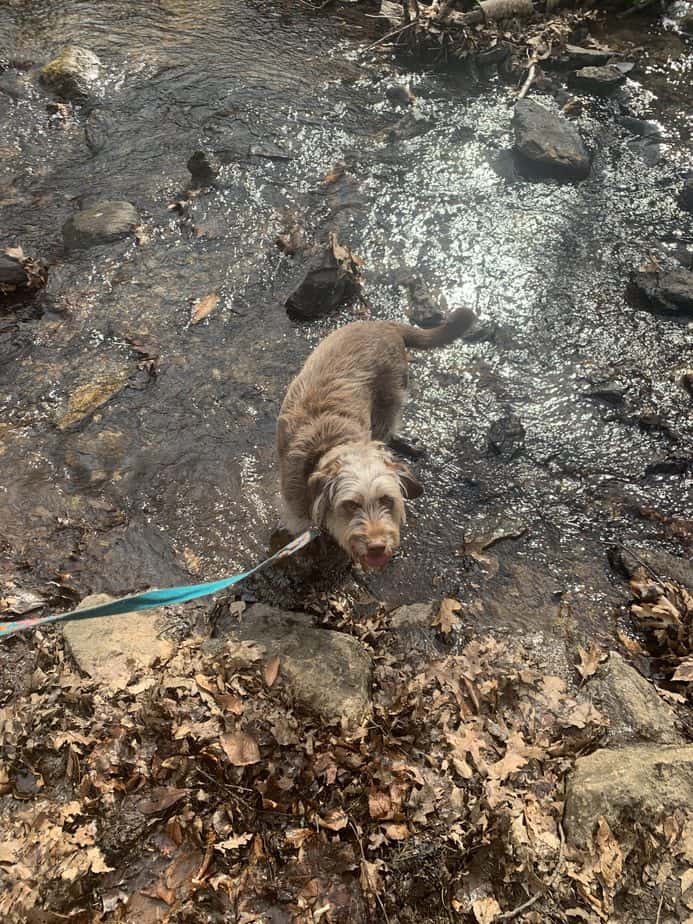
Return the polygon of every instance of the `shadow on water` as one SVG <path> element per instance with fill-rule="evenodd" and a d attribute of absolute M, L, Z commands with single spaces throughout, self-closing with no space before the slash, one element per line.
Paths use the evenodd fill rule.
<path fill-rule="evenodd" d="M 416 464 L 427 490 L 413 507 L 401 554 L 382 575 L 365 579 L 374 594 L 392 604 L 450 594 L 474 603 L 476 618 L 496 626 L 559 622 L 566 600 L 585 623 L 603 631 L 614 598 L 604 550 L 615 542 L 678 540 L 665 522 L 691 516 L 687 474 L 646 474 L 657 461 L 690 457 L 690 399 L 677 382 L 690 359 L 690 331 L 682 323 L 633 310 L 624 297 L 629 274 L 651 252 L 691 238 L 690 220 L 676 206 L 675 189 L 682 170 L 676 142 L 689 136 L 678 103 L 691 97 L 678 84 L 690 55 L 682 46 L 645 68 L 660 85 L 676 85 L 669 109 L 633 80 L 610 102 L 588 101 L 578 123 L 594 155 L 591 177 L 580 185 L 530 182 L 516 175 L 508 158 L 512 96 L 492 79 L 481 89 L 454 75 L 412 74 L 417 99 L 413 112 L 397 111 L 386 98 L 390 64 L 359 61 L 333 23 L 265 4 L 162 2 L 148 4 L 32 2 L 0 8 L 1 62 L 16 92 L 0 95 L 3 130 L 0 193 L 5 241 L 51 261 L 49 285 L 34 301 L 0 315 L 2 550 L 12 571 L 68 581 L 80 590 L 118 592 L 237 570 L 264 555 L 276 519 L 273 426 L 285 386 L 321 335 L 353 317 L 403 318 L 404 291 L 395 284 L 402 267 L 414 268 L 446 295 L 448 303 L 473 305 L 495 335 L 415 359 L 406 426 L 427 448 Z M 288 321 L 282 303 L 301 270 L 301 259 L 282 256 L 273 243 L 277 233 L 296 221 L 313 244 L 333 227 L 367 263 L 367 304 L 304 327 Z M 37 81 L 37 68 L 69 42 L 84 45 L 100 55 L 106 72 L 96 98 L 63 114 L 46 110 L 51 98 Z M 131 200 L 142 216 L 138 240 L 65 253 L 60 228 L 78 208 L 102 199 Z M 617 118 L 625 112 L 662 119 L 671 145 L 650 163 Z M 216 187 L 186 198 L 188 156 L 199 147 L 220 152 L 226 163 Z M 190 326 L 192 302 L 214 292 L 221 298 L 208 319 Z M 247 157 L 248 146 L 272 144 L 287 158 Z M 74 412 L 85 393 L 104 400 L 86 416 Z M 621 390 L 615 405 L 598 398 L 606 384 Z M 344 173 L 325 181 L 338 162 Z M 644 427 L 654 414 L 664 425 Z"/>

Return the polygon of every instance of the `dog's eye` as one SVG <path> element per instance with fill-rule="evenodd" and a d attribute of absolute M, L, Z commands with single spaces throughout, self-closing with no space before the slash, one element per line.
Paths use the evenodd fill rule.
<path fill-rule="evenodd" d="M 381 496 L 378 501 L 380 506 L 384 508 L 389 511 L 392 511 L 394 508 L 394 499 L 390 496 Z"/>
<path fill-rule="evenodd" d="M 349 516 L 353 516 L 359 509 L 359 504 L 355 501 L 345 501 L 340 504 L 340 508 L 344 515 Z"/>

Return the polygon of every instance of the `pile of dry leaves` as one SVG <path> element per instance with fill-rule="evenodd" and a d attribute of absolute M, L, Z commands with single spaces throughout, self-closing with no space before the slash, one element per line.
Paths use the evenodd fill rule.
<path fill-rule="evenodd" d="M 0 918 L 7 922 L 116 921 L 361 922 L 501 921 L 513 916 L 524 921 L 608 921 L 618 892 L 629 888 L 626 855 L 602 818 L 591 846 L 579 851 L 566 845 L 561 825 L 565 778 L 577 755 L 595 747 L 607 722 L 586 698 L 570 694 L 564 681 L 534 669 L 523 650 L 485 636 L 433 661 L 387 644 L 386 616 L 380 614 L 358 629 L 376 657 L 373 716 L 360 728 L 349 731 L 324 725 L 296 708 L 283 681 L 281 661 L 250 642 L 192 639 L 181 643 L 169 663 L 134 677 L 126 689 L 110 692 L 74 671 L 57 630 L 8 643 L 24 667 L 15 694 L 0 708 L 0 826 Z M 447 600 L 433 619 L 440 639 L 450 638 L 459 605 Z M 642 875 L 643 852 L 657 853 L 656 836 L 638 847 L 637 875 Z M 582 658 L 583 674 L 596 660 L 587 651 Z M 662 827 L 662 841 L 675 835 Z M 687 821 L 678 819 L 678 837 Z"/>

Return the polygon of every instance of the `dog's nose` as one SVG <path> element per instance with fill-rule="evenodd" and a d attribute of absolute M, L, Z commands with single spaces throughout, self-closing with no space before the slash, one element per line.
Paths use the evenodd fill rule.
<path fill-rule="evenodd" d="M 368 553 L 377 556 L 382 555 L 386 553 L 387 547 L 385 543 L 379 542 L 374 542 L 367 545 L 367 549 Z"/>

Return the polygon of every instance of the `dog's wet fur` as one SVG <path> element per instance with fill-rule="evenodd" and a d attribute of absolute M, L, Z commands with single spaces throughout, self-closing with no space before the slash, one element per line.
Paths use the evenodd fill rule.
<path fill-rule="evenodd" d="M 284 526 L 295 535 L 314 524 L 326 530 L 355 562 L 368 569 L 380 569 L 386 564 L 399 544 L 401 527 L 406 521 L 405 499 L 419 496 L 424 491 L 407 466 L 393 457 L 384 443 L 395 434 L 406 393 L 408 373 L 407 349 L 428 349 L 445 346 L 462 336 L 477 319 L 471 311 L 459 308 L 440 326 L 424 330 L 392 322 L 355 322 L 337 330 L 319 344 L 288 388 L 276 427 Z"/>

